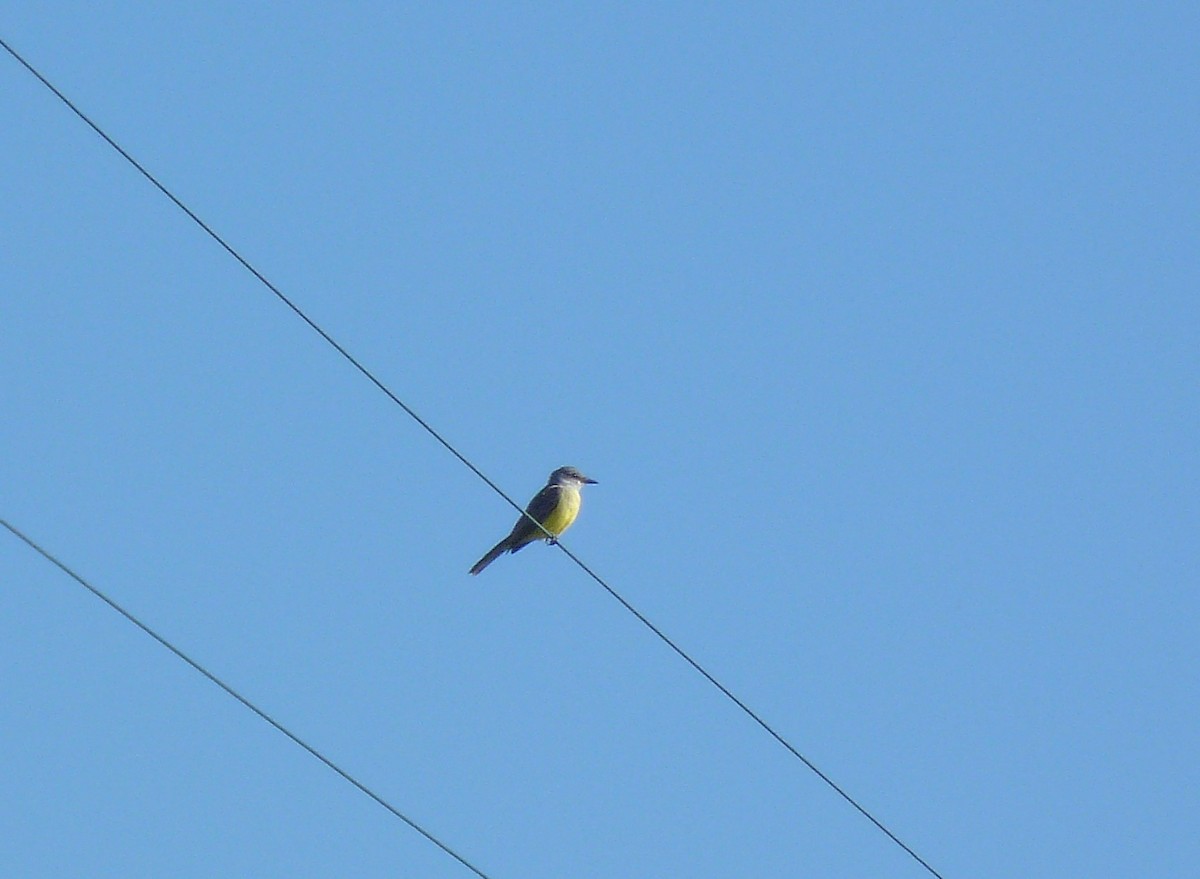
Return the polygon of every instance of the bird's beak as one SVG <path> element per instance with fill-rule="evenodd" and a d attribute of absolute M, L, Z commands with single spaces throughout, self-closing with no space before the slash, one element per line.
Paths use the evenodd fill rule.
<path fill-rule="evenodd" d="M 594 479 L 585 476 L 583 480 L 585 484 L 598 484 L 598 481 Z"/>

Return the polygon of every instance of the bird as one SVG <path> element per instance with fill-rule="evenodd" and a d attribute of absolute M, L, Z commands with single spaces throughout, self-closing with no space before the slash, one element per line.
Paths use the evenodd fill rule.
<path fill-rule="evenodd" d="M 551 473 L 546 484 L 531 500 L 509 534 L 484 555 L 470 570 L 470 575 L 477 575 L 501 555 L 506 552 L 514 553 L 541 538 L 552 544 L 576 520 L 581 504 L 581 487 L 586 484 L 597 484 L 597 480 L 585 476 L 573 466 L 562 466 Z"/>

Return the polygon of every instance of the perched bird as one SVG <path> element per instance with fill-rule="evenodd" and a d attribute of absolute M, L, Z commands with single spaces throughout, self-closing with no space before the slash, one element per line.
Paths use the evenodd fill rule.
<path fill-rule="evenodd" d="M 480 559 L 469 571 L 475 576 L 506 551 L 514 553 L 530 543 L 542 539 L 552 542 L 575 521 L 581 505 L 581 487 L 585 484 L 596 484 L 596 480 L 587 477 L 574 467 L 564 465 L 551 473 L 547 483 L 527 505 L 526 514 L 520 517 L 509 534 Z M 538 527 L 530 517 L 543 527 Z M 546 537 L 548 531 L 553 537 Z"/>

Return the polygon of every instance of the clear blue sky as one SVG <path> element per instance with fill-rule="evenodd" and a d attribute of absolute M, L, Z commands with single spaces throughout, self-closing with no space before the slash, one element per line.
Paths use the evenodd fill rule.
<path fill-rule="evenodd" d="M 566 544 L 949 877 L 1185 876 L 1200 858 L 1200 509 L 1200 14 L 1194 4 L 607 4 L 564 11 L 562 4 L 9 3 L 1 34 L 490 476 L 523 503 L 556 465 L 571 463 L 598 479 Z M 921 869 L 685 665 L 557 551 L 536 546 L 471 579 L 466 568 L 512 525 L 513 511 L 322 342 L 7 56 L 0 57 L 2 288 L 0 513 L 494 877 L 922 877 Z M 0 533 L 0 874 L 17 877 L 466 876 L 468 872 L 275 732 L 8 535 Z"/>

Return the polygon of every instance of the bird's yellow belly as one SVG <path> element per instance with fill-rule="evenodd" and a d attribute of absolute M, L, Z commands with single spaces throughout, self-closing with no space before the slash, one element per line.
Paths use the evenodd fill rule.
<path fill-rule="evenodd" d="M 575 520 L 579 512 L 581 504 L 581 493 L 577 490 L 560 492 L 560 497 L 558 505 L 546 518 L 542 523 L 546 530 L 555 535 L 563 533 Z"/>

